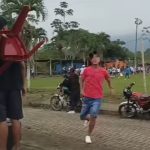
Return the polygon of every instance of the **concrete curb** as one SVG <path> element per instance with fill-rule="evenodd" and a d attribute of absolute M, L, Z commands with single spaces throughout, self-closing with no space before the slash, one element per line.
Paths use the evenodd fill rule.
<path fill-rule="evenodd" d="M 49 104 L 39 103 L 34 103 L 31 102 L 27 105 L 25 105 L 30 107 L 37 108 L 48 109 L 52 110 Z M 106 115 L 113 115 L 118 116 L 119 115 L 117 109 L 116 111 L 114 110 L 108 110 L 104 108 L 102 108 L 100 113 Z"/>
<path fill-rule="evenodd" d="M 118 111 L 110 110 L 102 109 L 101 112 L 102 114 L 107 115 L 113 115 L 118 116 L 118 114 L 119 116 Z"/>

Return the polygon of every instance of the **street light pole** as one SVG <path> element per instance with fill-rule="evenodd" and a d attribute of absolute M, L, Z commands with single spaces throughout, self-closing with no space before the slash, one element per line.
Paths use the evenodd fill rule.
<path fill-rule="evenodd" d="M 142 24 L 142 20 L 138 18 L 135 18 L 136 30 L 135 44 L 135 48 L 134 61 L 135 69 L 137 66 L 137 49 L 138 39 L 137 41 L 138 33 L 138 25 Z"/>
<path fill-rule="evenodd" d="M 145 64 L 144 50 L 144 41 L 142 40 L 144 40 L 142 36 L 141 41 L 141 51 L 142 63 L 143 73 L 143 77 L 144 89 L 146 95 L 147 93 L 147 86 L 146 77 Z"/>
<path fill-rule="evenodd" d="M 147 94 L 147 86 L 146 77 L 145 64 L 144 51 L 144 41 L 142 40 L 149 40 L 148 34 L 150 33 L 149 29 L 150 27 L 143 27 L 142 33 L 143 31 L 141 38 L 141 53 L 142 59 L 143 73 L 143 79 L 144 83 L 143 81 L 144 85 L 144 89 L 146 94 Z"/>

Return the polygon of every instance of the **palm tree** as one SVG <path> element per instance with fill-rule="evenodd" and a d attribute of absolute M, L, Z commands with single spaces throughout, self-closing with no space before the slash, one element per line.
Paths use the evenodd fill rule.
<path fill-rule="evenodd" d="M 0 11 L 1 9 L 1 15 L 5 16 L 7 20 L 11 22 L 12 25 L 15 19 L 16 21 L 16 18 L 18 15 L 20 11 L 24 5 L 29 5 L 31 7 L 31 11 L 35 13 L 33 15 L 33 13 L 28 15 L 28 19 L 27 19 L 28 21 L 26 23 L 25 28 L 31 27 L 30 24 L 31 23 L 38 23 L 40 18 L 42 18 L 43 22 L 45 19 L 47 14 L 46 11 L 43 1 L 44 0 L 1 0 Z M 29 38 L 26 32 L 23 32 L 25 37 L 28 37 Z M 28 41 L 33 41 L 30 39 L 28 39 Z M 29 47 L 30 43 L 29 45 L 27 45 L 25 46 Z M 28 33 L 28 30 L 24 30 L 27 31 Z"/>
<path fill-rule="evenodd" d="M 76 44 L 72 44 L 71 40 L 69 39 L 72 39 L 72 35 L 70 33 L 72 32 L 65 32 L 68 31 L 72 31 L 72 29 L 74 29 L 78 28 L 79 25 L 80 24 L 75 21 L 69 21 L 71 22 L 66 21 L 66 16 L 70 16 L 73 15 L 73 11 L 72 9 L 68 9 L 68 3 L 64 1 L 62 2 L 60 2 L 60 7 L 54 9 L 54 12 L 56 16 L 60 16 L 64 19 L 54 19 L 52 23 L 50 24 L 53 29 L 54 27 L 54 33 L 56 33 L 52 39 L 53 45 L 55 45 L 55 46 L 59 52 L 64 55 L 65 59 L 66 59 L 73 56 L 70 55 L 73 55 L 72 50 L 72 49 L 76 49 L 74 45 Z M 69 33 L 69 37 L 68 35 Z"/>
<path fill-rule="evenodd" d="M 20 11 L 24 5 L 29 5 L 31 7 L 31 11 L 34 13 L 28 15 L 28 22 L 26 22 L 24 32 L 23 30 L 23 35 L 26 45 L 27 48 L 30 49 L 32 48 L 32 42 L 33 36 L 29 30 L 28 29 L 28 27 L 30 27 L 29 29 L 32 30 L 34 30 L 35 27 L 34 27 L 29 24 L 30 22 L 34 23 L 38 23 L 40 18 L 42 18 L 43 22 L 45 19 L 47 14 L 46 11 L 43 0 L 1 0 L 0 8 L 1 12 L 1 15 L 5 16 L 8 21 L 10 21 L 10 25 L 14 24 L 14 21 L 18 15 Z M 28 86 L 28 90 L 30 87 L 30 62 L 28 62 L 27 69 L 27 74 Z"/>
<path fill-rule="evenodd" d="M 71 9 L 67 9 L 68 7 L 68 3 L 66 2 L 60 2 L 60 8 L 55 8 L 54 13 L 55 11 L 55 15 L 59 15 L 63 17 L 64 21 L 63 23 L 65 24 L 65 19 L 67 15 L 73 15 L 73 10 Z"/>
<path fill-rule="evenodd" d="M 100 33 L 95 35 L 96 41 L 95 46 L 96 44 L 96 49 L 94 49 L 100 52 L 98 53 L 102 53 L 101 54 L 102 60 L 105 52 L 106 54 L 106 48 L 110 45 L 111 41 L 110 40 L 110 36 L 107 34 L 103 32 Z"/>
<path fill-rule="evenodd" d="M 32 45 L 35 45 L 40 41 L 45 39 L 47 35 L 46 31 L 42 28 L 34 28 L 36 29 L 32 30 L 32 36 L 33 34 L 32 40 L 33 38 L 32 42 Z M 35 75 L 37 74 L 35 64 L 36 66 L 35 62 L 36 56 L 37 53 L 36 52 L 33 56 L 33 59 L 31 60 L 32 68 L 35 72 L 34 71 Z"/>
<path fill-rule="evenodd" d="M 62 24 L 59 24 L 60 30 L 62 29 L 66 29 L 65 30 L 70 28 L 70 23 L 68 22 L 66 22 L 66 16 L 69 15 L 69 16 L 73 15 L 73 10 L 71 9 L 67 9 L 68 7 L 68 3 L 66 2 L 60 2 L 60 8 L 56 8 L 55 7 L 54 12 L 56 16 L 58 15 L 62 17 L 63 17 L 63 22 L 62 22 L 58 19 L 56 19 L 52 22 L 51 26 L 52 28 L 56 26 L 53 26 L 54 22 L 59 20 L 59 22 Z M 55 32 L 58 32 L 58 30 L 59 29 L 55 28 Z"/>
<path fill-rule="evenodd" d="M 75 21 L 71 21 L 69 24 L 69 26 L 73 29 L 74 29 L 78 28 L 80 24 L 79 23 Z"/>
<path fill-rule="evenodd" d="M 1 6 L 0 4 L 1 14 L 3 15 L 10 18 L 13 18 L 13 16 L 18 15 L 20 11 L 20 10 L 23 6 L 24 5 L 28 5 L 30 6 L 32 11 L 34 11 L 36 15 L 35 14 L 36 18 L 39 19 L 41 16 L 43 21 L 44 20 L 45 20 L 47 14 L 46 11 L 43 1 L 44 0 L 1 0 Z M 34 15 L 30 15 L 33 17 Z"/>
<path fill-rule="evenodd" d="M 58 31 L 62 30 L 62 24 L 63 22 L 59 19 L 54 19 L 56 20 L 52 20 L 54 21 L 50 24 L 52 28 L 56 28 L 54 30 L 54 32 L 60 32 Z"/>
<path fill-rule="evenodd" d="M 33 33 L 34 42 L 33 43 L 37 44 L 38 42 L 47 38 L 47 31 L 41 27 L 39 28 L 35 28 L 34 35 Z"/>
<path fill-rule="evenodd" d="M 67 8 L 68 7 L 68 3 L 64 1 L 62 2 L 60 2 L 60 7 L 63 8 Z"/>

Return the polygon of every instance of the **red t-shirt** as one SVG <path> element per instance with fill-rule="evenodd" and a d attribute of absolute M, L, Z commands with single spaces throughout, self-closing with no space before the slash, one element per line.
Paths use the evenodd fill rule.
<path fill-rule="evenodd" d="M 108 79 L 109 78 L 109 74 L 108 73 L 105 69 L 100 67 L 101 68 L 94 68 L 90 66 L 91 67 L 87 67 L 84 71 L 82 75 L 83 76 L 81 76 L 84 81 L 83 90 L 85 98 L 86 97 L 98 99 L 96 98 L 102 98 L 103 96 L 103 84 L 104 80 Z"/>

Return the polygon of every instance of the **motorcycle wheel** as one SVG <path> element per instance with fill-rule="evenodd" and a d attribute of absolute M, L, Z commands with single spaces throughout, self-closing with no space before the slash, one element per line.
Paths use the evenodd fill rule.
<path fill-rule="evenodd" d="M 119 106 L 119 110 L 118 111 L 120 116 L 124 118 L 133 118 L 137 115 L 137 111 L 135 106 L 131 104 L 123 104 Z"/>
<path fill-rule="evenodd" d="M 51 96 L 50 103 L 50 108 L 51 106 L 52 110 L 57 111 L 61 111 L 63 107 L 63 106 L 60 99 L 59 100 L 59 96 L 53 96 L 52 98 Z"/>

